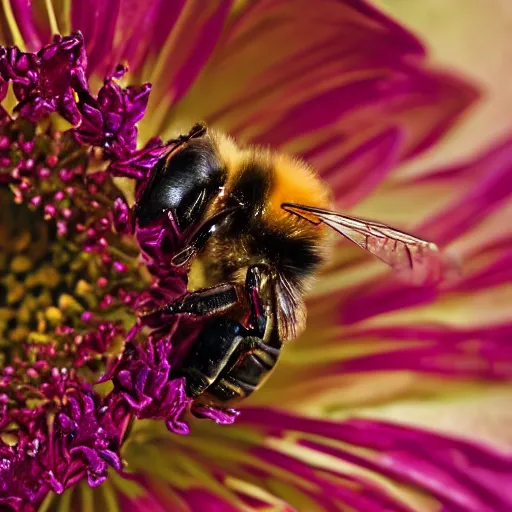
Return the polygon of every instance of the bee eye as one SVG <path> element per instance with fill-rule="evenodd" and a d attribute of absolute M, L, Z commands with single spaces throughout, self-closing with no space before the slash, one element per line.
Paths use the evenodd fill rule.
<path fill-rule="evenodd" d="M 169 160 L 163 159 L 158 163 L 152 171 L 152 177 L 137 206 L 136 215 L 141 226 L 148 224 L 168 210 L 173 211 L 179 228 L 183 230 L 199 220 L 209 200 L 218 192 L 224 181 L 225 170 L 218 156 L 215 148 L 210 142 L 201 140 L 194 140 L 181 150 Z"/>
<path fill-rule="evenodd" d="M 194 189 L 187 194 L 185 196 L 175 210 L 175 214 L 176 220 L 180 229 L 183 230 L 187 229 L 191 224 L 201 216 L 205 209 L 207 198 L 206 189 L 203 188 L 198 191 Z"/>

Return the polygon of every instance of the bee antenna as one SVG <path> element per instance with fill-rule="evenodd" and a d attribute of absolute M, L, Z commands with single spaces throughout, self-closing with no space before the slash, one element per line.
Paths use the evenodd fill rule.
<path fill-rule="evenodd" d="M 209 239 L 217 230 L 220 224 L 221 224 L 239 209 L 235 207 L 230 207 L 222 210 L 203 222 L 188 238 L 184 248 L 174 256 L 171 262 L 174 265 L 180 267 L 188 263 L 204 246 Z"/>
<path fill-rule="evenodd" d="M 175 145 L 181 145 L 188 142 L 193 139 L 203 137 L 207 132 L 207 124 L 201 121 L 194 124 L 187 134 L 180 135 L 176 138 L 168 140 L 166 144 Z"/>

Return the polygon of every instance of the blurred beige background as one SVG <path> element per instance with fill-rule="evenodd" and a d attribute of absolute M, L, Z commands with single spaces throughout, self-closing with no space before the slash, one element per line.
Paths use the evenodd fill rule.
<path fill-rule="evenodd" d="M 431 61 L 437 65 L 456 70 L 474 82 L 482 89 L 483 95 L 480 101 L 459 124 L 456 130 L 424 158 L 422 164 L 416 162 L 413 167 L 442 163 L 467 156 L 499 138 L 512 133 L 512 0 L 373 0 L 374 4 L 411 29 L 422 38 L 429 48 Z"/>

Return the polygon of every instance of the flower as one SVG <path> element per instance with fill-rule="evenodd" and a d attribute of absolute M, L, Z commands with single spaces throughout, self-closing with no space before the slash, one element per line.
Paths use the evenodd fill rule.
<path fill-rule="evenodd" d="M 297 1 L 216 2 L 87 3 L 74 0 L 66 12 L 52 2 L 7 3 L 1 18 L 0 80 L 1 116 L 0 154 L 2 267 L 0 414 L 0 506 L 18 511 L 57 506 L 62 510 L 274 509 L 279 510 L 509 510 L 512 498 L 508 490 L 512 467 L 506 444 L 475 413 L 480 407 L 495 415 L 509 398 L 510 367 L 507 340 L 510 328 L 499 306 L 508 304 L 508 232 L 499 229 L 510 186 L 510 140 L 463 164 L 409 175 L 393 171 L 438 141 L 479 94 L 466 81 L 426 65 L 423 45 L 407 31 L 365 3 L 346 0 Z M 341 245 L 308 302 L 309 326 L 303 337 L 284 351 L 281 363 L 268 383 L 238 411 L 200 407 L 186 396 L 183 380 L 172 377 L 173 363 L 201 327 L 188 321 L 138 316 L 141 309 L 163 305 L 186 291 L 186 274 L 171 270 L 169 262 L 184 236 L 168 216 L 143 229 L 132 221 L 130 208 L 160 157 L 176 150 L 187 138 L 176 138 L 176 126 L 203 119 L 245 140 L 279 147 L 309 159 L 332 187 L 338 206 L 383 219 L 390 204 L 389 219 L 445 246 L 461 259 L 465 276 L 443 288 L 407 286 L 352 247 Z M 198 124 L 187 137 L 199 136 L 203 128 Z M 188 412 L 213 421 L 195 421 Z"/>

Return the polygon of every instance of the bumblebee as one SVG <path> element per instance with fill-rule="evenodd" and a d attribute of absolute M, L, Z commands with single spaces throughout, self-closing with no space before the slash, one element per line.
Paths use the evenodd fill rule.
<path fill-rule="evenodd" d="M 173 257 L 172 264 L 178 267 L 193 265 L 201 269 L 200 287 L 164 307 L 164 313 L 208 316 L 207 323 L 180 366 L 180 374 L 186 377 L 187 394 L 201 403 L 227 407 L 248 396 L 262 384 L 276 365 L 283 343 L 296 338 L 305 329 L 306 313 L 304 297 L 313 279 L 328 257 L 330 238 L 327 228 L 331 228 L 400 271 L 420 273 L 423 279 L 434 271 L 438 261 L 436 245 L 378 223 L 341 215 L 333 211 L 330 191 L 310 167 L 300 160 L 262 148 L 238 145 L 229 137 L 197 123 L 188 134 L 179 138 L 172 153 L 159 161 L 152 172 L 151 178 L 135 208 L 135 216 L 140 227 L 150 224 L 163 215 L 172 215 L 179 230 L 186 234 L 184 246 Z"/>

